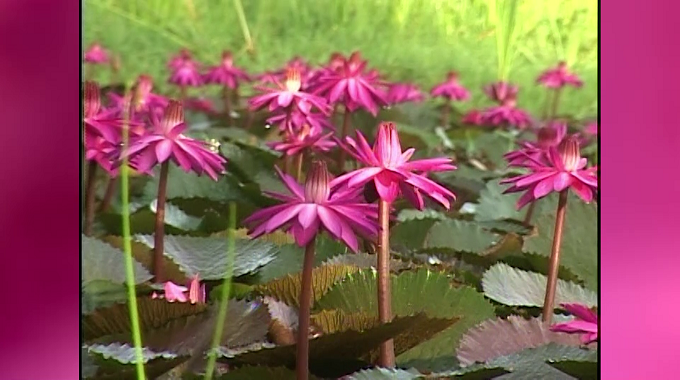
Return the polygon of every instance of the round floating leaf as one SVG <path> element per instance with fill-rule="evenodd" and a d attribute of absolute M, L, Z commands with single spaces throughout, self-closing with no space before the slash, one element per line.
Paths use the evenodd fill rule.
<path fill-rule="evenodd" d="M 346 377 L 347 380 L 409 380 L 422 379 L 424 376 L 415 370 L 408 370 L 385 368 L 374 368 L 372 369 L 365 369 L 352 374 Z"/>
<path fill-rule="evenodd" d="M 428 232 L 437 221 L 434 219 L 416 219 L 396 224 L 390 231 L 390 249 L 402 252 L 410 252 L 419 250 L 423 248 Z"/>
<path fill-rule="evenodd" d="M 153 268 L 153 250 L 146 244 L 134 240 L 131 242 L 132 256 L 146 268 L 149 270 Z M 187 284 L 189 276 L 173 261 L 167 258 L 163 263 L 163 270 L 164 276 L 167 281 L 171 281 L 178 284 Z M 103 240 L 115 247 L 122 250 L 123 244 L 123 238 L 120 236 L 104 236 Z"/>
<path fill-rule="evenodd" d="M 598 373 L 598 361 L 597 352 L 592 351 L 589 356 L 581 359 L 549 359 L 547 364 L 579 380 L 595 380 L 599 378 Z"/>
<path fill-rule="evenodd" d="M 130 380 L 136 379 L 136 360 L 134 347 L 127 344 L 112 343 L 107 345 L 98 344 L 88 345 L 85 346 L 86 354 L 93 364 L 97 366 L 96 372 L 87 378 L 91 379 Z M 145 347 L 143 350 L 143 359 L 146 375 L 152 379 L 164 373 L 177 366 L 188 359 L 188 356 L 183 356 L 167 351 L 153 351 Z"/>
<path fill-rule="evenodd" d="M 540 347 L 527 349 L 517 353 L 493 359 L 486 364 L 491 365 L 497 365 L 509 370 L 512 372 L 497 378 L 504 380 L 544 379 L 567 380 L 582 379 L 579 377 L 575 378 L 547 364 L 546 361 L 563 361 L 568 360 L 573 361 L 588 360 L 592 360 L 593 355 L 597 356 L 597 352 L 573 346 L 566 346 L 553 343 L 549 343 Z"/>
<path fill-rule="evenodd" d="M 202 313 L 206 310 L 207 305 L 201 304 L 180 303 L 176 302 L 170 303 L 163 299 L 139 298 L 137 300 L 138 307 L 140 328 L 143 330 L 159 328 L 171 321 L 175 319 Z M 88 341 L 109 335 L 124 333 L 130 331 L 130 326 L 129 309 L 127 304 L 117 304 L 112 306 L 96 310 L 84 317 L 82 323 L 82 327 L 84 339 Z"/>
<path fill-rule="evenodd" d="M 587 288 L 597 292 L 598 288 L 598 249 L 599 245 L 598 238 L 598 207 L 596 203 L 586 204 L 574 195 L 570 195 L 568 200 L 561 247 L 560 264 L 566 267 L 582 280 Z M 525 238 L 523 250 L 527 252 L 539 254 L 546 258 L 550 256 L 554 232 L 555 210 L 545 213 L 536 219 L 537 235 Z"/>
<path fill-rule="evenodd" d="M 126 284 L 126 278 L 124 253 L 120 250 L 100 240 L 82 235 L 81 236 L 82 255 L 81 268 L 82 280 L 85 285 L 93 281 L 107 281 L 114 284 Z M 135 278 L 135 283 L 138 284 L 148 281 L 153 277 L 139 262 L 134 261 L 133 263 Z"/>
<path fill-rule="evenodd" d="M 511 306 L 541 307 L 544 303 L 545 291 L 547 283 L 547 277 L 542 274 L 520 270 L 503 263 L 497 263 L 484 273 L 482 280 L 482 285 L 485 295 L 496 302 Z M 597 294 L 576 284 L 562 280 L 558 280 L 555 298 L 555 305 L 562 303 L 579 303 L 592 307 L 598 305 L 598 299 Z"/>
<path fill-rule="evenodd" d="M 337 310 L 319 312 L 312 317 L 315 324 L 320 326 L 326 332 L 319 337 L 310 340 L 310 370 L 319 376 L 338 377 L 356 370 L 366 365 L 366 360 L 359 360 L 364 357 L 369 358 L 377 354 L 377 349 L 383 341 L 394 338 L 396 342 L 401 342 L 400 335 L 419 335 L 423 331 L 440 331 L 455 322 L 456 319 L 430 318 L 421 313 L 413 316 L 395 317 L 392 322 L 381 324 L 377 317 L 362 313 L 344 313 Z M 295 362 L 295 345 L 275 346 L 268 344 L 256 344 L 238 349 L 221 349 L 220 355 L 240 363 L 276 366 L 280 365 L 293 366 Z"/>
<path fill-rule="evenodd" d="M 405 272 L 391 278 L 392 288 L 392 309 L 394 315 L 409 315 L 422 311 L 431 317 L 444 318 L 462 318 L 457 323 L 429 340 L 416 346 L 398 357 L 400 365 L 413 367 L 423 370 L 444 370 L 452 367 L 452 360 L 455 364 L 455 349 L 463 333 L 481 321 L 494 316 L 494 308 L 480 293 L 469 287 L 453 287 L 447 275 L 421 269 L 415 272 Z M 377 291 L 376 286 L 377 276 L 374 271 L 366 270 L 351 275 L 332 289 L 316 303 L 315 308 L 319 310 L 339 309 L 348 312 L 363 312 L 377 315 Z"/>
<path fill-rule="evenodd" d="M 414 220 L 430 219 L 439 220 L 443 220 L 447 219 L 446 215 L 438 211 L 430 209 L 419 210 L 415 209 L 405 209 L 400 211 L 397 217 L 397 222 L 404 222 Z"/>
<path fill-rule="evenodd" d="M 333 257 L 324 262 L 324 265 L 344 265 L 355 266 L 362 269 L 377 268 L 377 254 L 359 253 L 357 254 L 351 253 Z M 400 272 L 404 270 L 411 269 L 416 266 L 412 263 L 403 261 L 396 259 L 390 259 L 390 270 L 394 272 Z"/>
<path fill-rule="evenodd" d="M 88 314 L 97 309 L 105 307 L 119 303 L 123 303 L 127 301 L 127 287 L 123 284 L 100 280 L 96 280 L 83 284 L 81 296 L 81 312 L 84 314 Z"/>
<path fill-rule="evenodd" d="M 301 272 L 296 274 L 288 275 L 256 286 L 255 290 L 263 295 L 272 297 L 289 305 L 299 307 L 299 295 L 301 288 Z M 360 269 L 354 266 L 340 265 L 323 265 L 312 270 L 312 302 L 319 300 L 333 285 L 344 278 L 350 273 L 356 272 Z"/>
<path fill-rule="evenodd" d="M 186 231 L 193 231 L 198 230 L 204 219 L 186 214 L 182 209 L 168 202 L 165 205 L 165 209 L 164 224 Z M 154 199 L 149 206 L 150 210 L 155 214 L 157 213 L 157 199 Z"/>
<path fill-rule="evenodd" d="M 551 343 L 579 347 L 581 344 L 579 336 L 575 334 L 567 334 L 550 331 L 549 326 L 537 318 L 527 319 L 517 316 L 511 316 L 506 319 L 499 318 L 485 321 L 471 329 L 462 337 L 457 352 L 458 359 L 463 366 L 478 363 L 488 363 L 491 359 L 514 354 L 526 349 L 539 347 Z"/>
<path fill-rule="evenodd" d="M 484 229 L 477 223 L 467 221 L 452 219 L 442 221 L 438 221 L 429 230 L 425 238 L 424 247 L 430 249 L 439 249 L 443 248 L 458 251 L 470 252 L 481 254 L 500 242 L 501 236 Z"/>
<path fill-rule="evenodd" d="M 188 277 L 199 274 L 202 279 L 209 280 L 219 280 L 223 279 L 227 268 L 228 240 L 223 238 L 211 237 L 199 237 L 172 235 L 165 235 L 164 240 L 165 256 L 174 261 Z M 240 239 L 235 241 L 235 256 L 233 266 L 233 275 L 236 277 L 254 272 L 274 259 L 276 252 L 276 248 L 273 244 L 258 240 L 244 240 Z M 150 248 L 154 247 L 154 237 L 150 235 L 135 235 L 136 239 Z"/>
<path fill-rule="evenodd" d="M 296 375 L 295 371 L 284 367 L 247 366 L 229 370 L 229 372 L 217 377 L 212 378 L 216 380 L 262 380 L 266 379 L 287 380 L 296 380 Z M 194 375 L 192 376 L 185 376 L 183 380 L 203 380 L 203 376 Z M 309 380 L 318 380 L 318 378 L 310 374 L 309 376 Z"/>

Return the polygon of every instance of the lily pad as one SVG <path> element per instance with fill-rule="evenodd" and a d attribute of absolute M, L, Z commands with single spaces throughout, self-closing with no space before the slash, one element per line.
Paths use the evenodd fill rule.
<path fill-rule="evenodd" d="M 171 235 L 166 235 L 164 242 L 165 256 L 177 264 L 182 271 L 189 277 L 199 274 L 202 279 L 209 280 L 220 280 L 224 278 L 227 267 L 228 240 L 224 238 L 210 237 L 198 237 Z M 252 273 L 275 259 L 276 247 L 272 244 L 260 240 L 238 239 L 235 243 L 235 253 L 233 267 L 233 273 L 234 277 Z M 154 247 L 154 237 L 150 235 L 135 235 L 136 239 L 150 248 Z"/>
<path fill-rule="evenodd" d="M 119 380 L 136 379 L 136 357 L 134 347 L 127 344 L 113 343 L 105 345 L 101 344 L 85 345 L 86 354 L 97 368 L 95 373 L 85 378 L 92 379 L 102 379 Z M 180 364 L 189 358 L 166 351 L 153 351 L 147 348 L 143 348 L 143 359 L 145 371 L 147 376 L 154 378 L 164 373 Z"/>
<path fill-rule="evenodd" d="M 542 274 L 520 270 L 503 263 L 497 263 L 483 274 L 482 286 L 487 297 L 497 302 L 511 306 L 541 307 L 544 303 L 545 291 L 547 284 L 547 277 Z M 558 279 L 555 297 L 555 305 L 562 303 L 580 303 L 592 307 L 598 305 L 598 298 L 597 294 L 574 283 Z"/>
<path fill-rule="evenodd" d="M 443 248 L 454 251 L 459 251 L 470 252 L 480 254 L 488 250 L 501 241 L 501 236 L 484 229 L 477 223 L 467 221 L 452 219 L 442 221 L 438 221 L 430 228 L 425 239 L 424 247 L 430 249 L 439 249 Z"/>
<path fill-rule="evenodd" d="M 588 360 L 598 353 L 597 352 L 573 346 L 566 346 L 552 343 L 535 348 L 530 348 L 517 353 L 493 359 L 486 364 L 491 365 L 496 365 L 507 369 L 511 372 L 496 379 L 509 380 L 542 379 L 568 380 L 581 379 L 580 377 L 574 377 L 551 366 L 545 362 L 570 360 L 571 361 Z"/>
<path fill-rule="evenodd" d="M 83 283 L 86 285 L 91 282 L 96 281 L 107 281 L 114 284 L 126 284 L 126 279 L 125 262 L 124 253 L 120 250 L 98 239 L 81 235 L 82 259 L 81 273 Z M 133 264 L 135 279 L 135 283 L 138 284 L 148 281 L 153 277 L 139 262 L 134 261 Z"/>
<path fill-rule="evenodd" d="M 596 203 L 586 204 L 575 196 L 571 195 L 568 200 L 562 238 L 560 264 L 567 268 L 582 280 L 587 288 L 596 292 L 598 288 L 598 249 L 599 245 L 598 220 L 598 207 Z M 524 251 L 541 255 L 547 258 L 550 257 L 554 231 L 555 209 L 545 213 L 536 219 L 537 235 L 525 238 L 523 247 Z"/>
<path fill-rule="evenodd" d="M 408 315 L 422 311 L 431 317 L 444 318 L 460 317 L 460 321 L 431 339 L 420 344 L 397 357 L 399 365 L 434 371 L 450 369 L 455 363 L 455 350 L 463 333 L 478 323 L 494 316 L 494 309 L 481 293 L 469 287 L 453 287 L 450 280 L 445 274 L 421 269 L 414 272 L 405 272 L 391 278 L 393 315 Z M 377 315 L 377 276 L 374 271 L 365 270 L 348 276 L 345 280 L 339 283 L 317 302 L 314 309 L 321 310 L 339 309 L 348 312 L 363 312 Z"/>

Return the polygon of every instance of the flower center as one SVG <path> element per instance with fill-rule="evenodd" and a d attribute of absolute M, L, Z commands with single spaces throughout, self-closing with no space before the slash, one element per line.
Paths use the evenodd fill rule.
<path fill-rule="evenodd" d="M 101 106 L 99 90 L 98 86 L 95 82 L 87 81 L 85 85 L 84 93 L 85 91 L 84 111 L 85 117 L 91 117 L 95 116 L 99 113 Z"/>
<path fill-rule="evenodd" d="M 168 132 L 174 127 L 184 121 L 184 117 L 183 108 L 180 102 L 173 100 L 171 100 L 165 111 L 161 121 L 161 127 L 164 132 Z"/>
<path fill-rule="evenodd" d="M 316 160 L 312 162 L 312 166 L 305 181 L 305 200 L 312 203 L 321 204 L 327 201 L 330 195 L 329 183 L 331 180 L 331 176 L 324 161 Z"/>
<path fill-rule="evenodd" d="M 579 143 L 576 137 L 570 136 L 562 141 L 558 147 L 558 151 L 562 159 L 562 161 L 566 171 L 572 171 L 576 170 L 581 159 L 580 152 Z"/>
<path fill-rule="evenodd" d="M 285 87 L 287 91 L 292 92 L 298 92 L 301 87 L 301 75 L 299 69 L 295 68 L 289 68 L 286 72 Z"/>

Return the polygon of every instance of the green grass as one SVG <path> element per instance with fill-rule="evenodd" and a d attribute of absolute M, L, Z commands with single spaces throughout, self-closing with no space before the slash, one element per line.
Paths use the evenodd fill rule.
<path fill-rule="evenodd" d="M 484 102 L 480 86 L 503 76 L 521 86 L 519 104 L 533 112 L 538 112 L 543 104 L 544 90 L 534 85 L 535 78 L 545 67 L 565 58 L 587 84 L 580 91 L 566 90 L 560 110 L 577 116 L 592 116 L 597 113 L 597 60 L 597 2 L 583 0 L 519 0 L 517 10 L 509 13 L 510 0 L 241 0 L 246 24 L 256 50 L 255 58 L 245 53 L 246 37 L 235 5 L 239 0 L 88 0 L 84 5 L 84 44 L 97 40 L 122 56 L 122 76 L 127 80 L 142 72 L 151 74 L 164 91 L 167 74 L 165 64 L 168 57 L 182 47 L 189 47 L 201 61 L 213 64 L 218 61 L 223 49 L 234 50 L 237 63 L 256 71 L 277 67 L 296 54 L 316 63 L 325 62 L 330 53 L 336 51 L 348 53 L 358 48 L 373 66 L 388 74 L 390 79 L 415 81 L 426 89 L 443 78 L 447 70 L 455 69 L 461 73 L 461 81 L 473 91 L 473 100 L 466 105 L 466 109 Z M 108 72 L 100 70 L 99 80 L 108 81 Z"/>

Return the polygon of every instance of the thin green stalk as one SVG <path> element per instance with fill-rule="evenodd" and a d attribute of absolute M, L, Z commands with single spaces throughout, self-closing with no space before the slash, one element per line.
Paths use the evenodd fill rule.
<path fill-rule="evenodd" d="M 231 286 L 231 282 L 233 271 L 235 248 L 236 207 L 236 202 L 230 202 L 229 207 L 228 247 L 227 258 L 227 267 L 225 273 L 216 326 L 214 332 L 210 350 L 208 356 L 208 360 L 204 377 L 205 380 L 212 380 L 217 356 L 216 351 L 220 344 L 223 333 L 225 321 L 227 314 L 227 309 Z"/>
<path fill-rule="evenodd" d="M 240 0 L 234 0 L 234 4 L 239 21 L 240 26 L 246 43 L 247 49 L 252 52 L 254 52 L 254 46 L 245 15 L 242 4 Z"/>
<path fill-rule="evenodd" d="M 121 192 L 122 214 L 122 227 L 124 255 L 125 259 L 126 277 L 129 310 L 132 329 L 132 335 L 135 352 L 135 361 L 137 380 L 145 380 L 145 375 L 143 357 L 142 344 L 136 295 L 136 289 L 131 244 L 131 234 L 129 204 L 129 170 L 127 157 L 124 157 L 120 171 Z M 128 127 L 127 123 L 128 117 L 127 112 L 124 116 L 125 124 L 122 134 L 123 140 L 123 147 L 126 148 L 128 141 Z"/>

